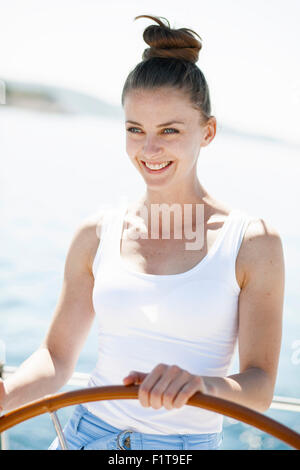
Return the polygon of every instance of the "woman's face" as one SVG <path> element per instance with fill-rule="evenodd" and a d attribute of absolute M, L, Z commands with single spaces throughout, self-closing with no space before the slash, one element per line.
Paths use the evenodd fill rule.
<path fill-rule="evenodd" d="M 190 174 L 196 171 L 196 166 L 201 146 L 207 145 L 213 138 L 215 134 L 215 118 L 210 119 L 209 124 L 200 125 L 200 111 L 193 108 L 188 98 L 182 91 L 166 87 L 154 90 L 132 90 L 127 93 L 124 102 L 124 106 L 126 133 L 126 151 L 134 165 L 142 175 L 147 185 L 155 187 L 167 184 L 177 183 L 182 179 L 188 181 L 187 176 L 194 176 Z M 162 169 L 147 169 L 145 163 L 152 164 L 163 164 L 168 162 L 172 163 Z"/>

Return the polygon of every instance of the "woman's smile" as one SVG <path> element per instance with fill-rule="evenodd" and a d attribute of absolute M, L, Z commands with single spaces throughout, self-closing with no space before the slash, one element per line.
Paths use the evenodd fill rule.
<path fill-rule="evenodd" d="M 144 170 L 151 174 L 160 174 L 168 171 L 171 166 L 172 166 L 173 162 L 174 161 L 167 161 L 156 163 L 152 163 L 141 160 Z"/>

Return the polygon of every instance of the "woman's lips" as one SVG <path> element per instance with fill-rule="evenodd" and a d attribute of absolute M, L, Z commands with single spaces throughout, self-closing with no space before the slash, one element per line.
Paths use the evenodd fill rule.
<path fill-rule="evenodd" d="M 144 161 L 141 161 L 145 170 L 149 173 L 152 174 L 160 174 L 167 171 L 171 167 L 174 162 L 172 161 L 166 166 L 160 169 L 156 170 L 152 170 L 146 166 Z M 160 164 L 158 161 L 156 164 Z M 160 162 L 163 163 L 165 162 Z"/>

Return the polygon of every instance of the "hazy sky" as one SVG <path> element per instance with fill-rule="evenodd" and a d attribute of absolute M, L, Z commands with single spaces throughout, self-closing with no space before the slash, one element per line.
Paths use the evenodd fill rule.
<path fill-rule="evenodd" d="M 142 37 L 143 29 L 153 22 L 147 19 L 133 20 L 136 15 L 147 14 L 167 17 L 172 27 L 186 27 L 195 30 L 204 40 L 197 64 L 205 74 L 210 88 L 213 114 L 223 123 L 242 130 L 256 132 L 300 143 L 299 122 L 300 94 L 300 71 L 299 58 L 300 36 L 300 0 L 216 0 L 206 1 L 196 0 L 187 2 L 176 0 L 110 0 L 20 0 L 0 0 L 1 27 L 0 32 L 1 52 L 0 79 L 25 81 L 63 86 L 89 93 L 116 104 L 120 103 L 122 87 L 129 71 L 141 60 L 143 51 L 147 46 Z"/>

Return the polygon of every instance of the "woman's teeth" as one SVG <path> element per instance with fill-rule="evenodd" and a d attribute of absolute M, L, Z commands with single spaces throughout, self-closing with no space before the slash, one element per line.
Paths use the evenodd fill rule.
<path fill-rule="evenodd" d="M 146 167 L 152 170 L 158 170 L 165 167 L 166 166 L 172 162 L 169 161 L 167 162 L 166 162 L 159 164 L 151 164 L 144 162 Z"/>

